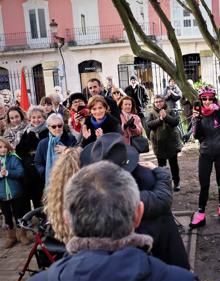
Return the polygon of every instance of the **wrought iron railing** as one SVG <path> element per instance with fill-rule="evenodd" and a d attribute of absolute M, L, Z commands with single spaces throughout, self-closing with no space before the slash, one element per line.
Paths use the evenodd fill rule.
<path fill-rule="evenodd" d="M 66 39 L 69 46 L 76 46 L 100 44 L 113 43 L 127 42 L 128 40 L 126 32 L 123 25 L 119 24 L 117 25 L 95 26 L 91 26 L 82 28 L 78 28 L 66 29 Z M 143 30 L 145 31 L 146 35 L 151 36 L 154 40 L 155 38 L 155 23 L 153 22 L 147 22 L 141 24 Z"/>
<path fill-rule="evenodd" d="M 72 28 L 66 29 L 65 36 L 65 42 L 70 46 L 76 46 L 100 44 L 127 42 L 128 40 L 124 27 L 121 23 L 120 25 L 93 26 L 81 28 Z M 56 47 L 56 39 L 53 38 L 50 31 L 47 32 L 45 37 L 41 37 L 37 33 L 33 34 L 29 32 L 10 33 L 0 34 L 0 51 L 11 51 L 25 49 L 34 49 L 49 48 Z M 141 25 L 146 34 L 154 39 L 155 37 L 155 23 L 151 22 L 141 24 Z"/>

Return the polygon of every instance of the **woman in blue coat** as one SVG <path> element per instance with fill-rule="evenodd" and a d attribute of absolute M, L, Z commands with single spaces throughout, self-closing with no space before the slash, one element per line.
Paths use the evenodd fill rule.
<path fill-rule="evenodd" d="M 67 147 L 72 147 L 76 144 L 76 140 L 74 136 L 68 134 L 64 129 L 64 122 L 62 117 L 60 114 L 52 113 L 48 118 L 46 122 L 49 132 L 49 136 L 39 142 L 35 156 L 34 160 L 35 166 L 41 177 L 45 182 L 47 186 L 47 182 L 48 184 L 51 169 L 55 161 L 59 154 L 63 153 Z"/>

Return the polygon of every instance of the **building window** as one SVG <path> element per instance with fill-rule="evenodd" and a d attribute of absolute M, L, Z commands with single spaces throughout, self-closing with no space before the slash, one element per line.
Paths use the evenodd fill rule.
<path fill-rule="evenodd" d="M 193 19 L 193 26 L 198 26 L 198 25 L 195 19 Z"/>
<path fill-rule="evenodd" d="M 24 1 L 23 5 L 25 21 L 25 25 L 27 36 L 27 42 L 32 48 L 37 47 L 45 47 L 49 46 L 50 41 L 49 43 L 50 38 L 48 33 L 49 27 L 49 18 L 48 5 L 48 1 L 40 0 L 29 0 L 25 2 Z"/>
<path fill-rule="evenodd" d="M 30 9 L 29 12 L 29 18 L 31 34 L 31 38 L 33 39 L 42 38 L 46 38 L 47 36 L 45 18 L 45 13 L 44 9 Z"/>
<path fill-rule="evenodd" d="M 186 10 L 183 10 L 183 16 L 185 17 L 189 17 L 190 16 L 190 12 Z"/>
<path fill-rule="evenodd" d="M 190 19 L 188 20 L 189 19 L 183 21 L 184 27 L 191 27 L 191 20 Z"/>
<path fill-rule="evenodd" d="M 86 35 L 86 28 L 85 15 L 83 14 L 81 14 L 81 30 L 83 35 Z"/>

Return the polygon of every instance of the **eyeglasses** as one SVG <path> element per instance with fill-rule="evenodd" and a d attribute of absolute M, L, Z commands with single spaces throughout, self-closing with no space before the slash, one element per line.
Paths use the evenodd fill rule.
<path fill-rule="evenodd" d="M 213 101 L 215 99 L 213 98 L 208 98 L 204 97 L 200 99 L 202 99 L 202 101 L 208 101 L 206 100 L 210 101 Z"/>
<path fill-rule="evenodd" d="M 82 102 L 82 100 L 78 99 L 74 99 L 76 100 L 73 100 L 72 104 L 76 104 Z"/>
<path fill-rule="evenodd" d="M 154 102 L 155 104 L 159 103 L 163 103 L 165 101 L 161 100 L 156 101 Z"/>
<path fill-rule="evenodd" d="M 56 125 L 50 125 L 50 126 L 52 129 L 61 128 L 63 127 L 63 124 L 58 124 Z"/>

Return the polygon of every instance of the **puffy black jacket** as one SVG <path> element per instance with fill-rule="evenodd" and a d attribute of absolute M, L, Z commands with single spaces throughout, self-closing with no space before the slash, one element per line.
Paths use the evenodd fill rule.
<path fill-rule="evenodd" d="M 219 154 L 220 154 L 220 110 L 216 111 L 214 111 L 213 115 L 208 116 L 202 116 L 193 119 L 193 133 L 195 138 L 199 140 L 200 144 L 200 152 L 201 154 L 205 154 L 211 156 L 215 156 Z"/>

